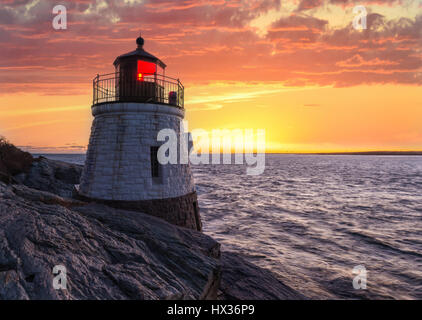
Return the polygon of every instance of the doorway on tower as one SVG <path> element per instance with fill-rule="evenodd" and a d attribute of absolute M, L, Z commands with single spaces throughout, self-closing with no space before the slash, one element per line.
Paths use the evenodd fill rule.
<path fill-rule="evenodd" d="M 162 165 L 159 163 L 158 158 L 158 151 L 159 147 L 157 146 L 151 146 L 150 149 L 151 166 L 151 170 L 152 182 L 154 183 L 161 184 L 163 181 L 162 176 Z"/>

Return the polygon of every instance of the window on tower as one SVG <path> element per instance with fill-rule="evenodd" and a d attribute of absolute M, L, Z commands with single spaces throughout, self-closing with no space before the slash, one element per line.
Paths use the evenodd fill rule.
<path fill-rule="evenodd" d="M 156 64 L 154 63 L 141 60 L 138 60 L 137 69 L 137 80 L 142 81 L 144 81 L 144 77 L 154 75 L 156 72 Z"/>
<path fill-rule="evenodd" d="M 158 161 L 158 151 L 159 147 L 153 146 L 150 148 L 151 160 L 151 174 L 153 178 L 159 178 L 161 175 L 161 166 L 159 162 Z"/>

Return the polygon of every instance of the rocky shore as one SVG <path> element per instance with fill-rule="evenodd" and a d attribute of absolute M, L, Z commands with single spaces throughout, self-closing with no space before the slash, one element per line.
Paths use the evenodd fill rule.
<path fill-rule="evenodd" d="M 220 244 L 201 232 L 173 225 L 155 217 L 141 213 L 78 200 L 72 198 L 73 185 L 78 184 L 82 166 L 56 161 L 41 157 L 33 160 L 30 166 L 12 174 L 0 159 L 0 299 L 303 299 L 302 295 L 280 282 L 271 272 L 249 263 L 236 253 L 220 251 Z M 61 265 L 66 268 L 67 282 L 66 290 L 53 289 L 53 266 Z"/>

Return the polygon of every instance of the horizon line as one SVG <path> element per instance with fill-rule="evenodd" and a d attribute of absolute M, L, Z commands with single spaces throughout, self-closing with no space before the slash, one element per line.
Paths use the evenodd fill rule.
<path fill-rule="evenodd" d="M 263 154 L 288 154 L 321 155 L 366 155 L 364 154 L 371 155 L 407 155 L 405 154 L 412 155 L 422 155 L 422 150 L 399 150 L 401 151 L 393 150 L 365 150 L 363 151 L 290 151 L 280 152 L 268 151 Z M 65 155 L 77 154 L 79 155 L 86 154 L 86 152 L 32 152 L 26 151 L 34 155 L 62 154 Z M 240 153 L 230 152 L 232 153 L 220 153 L 220 155 L 230 154 L 233 155 Z M 212 155 L 217 153 L 198 153 L 201 154 L 205 154 Z M 257 152 L 253 152 L 253 154 L 257 154 Z M 250 152 L 247 153 L 250 154 Z"/>

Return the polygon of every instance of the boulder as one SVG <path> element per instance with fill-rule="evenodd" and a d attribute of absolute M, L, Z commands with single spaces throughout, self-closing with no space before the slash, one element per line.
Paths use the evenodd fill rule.
<path fill-rule="evenodd" d="M 247 261 L 240 255 L 234 252 L 222 252 L 221 255 L 222 271 L 223 269 L 219 294 L 218 297 L 223 300 L 301 300 L 306 298 L 303 295 L 283 283 L 270 271 L 259 267 Z"/>
<path fill-rule="evenodd" d="M 16 175 L 14 178 L 18 181 L 32 188 L 53 193 L 63 197 L 71 197 L 73 190 L 75 184 L 79 184 L 79 181 L 83 166 L 75 164 L 72 164 L 61 161 L 48 159 L 42 156 L 34 160 L 31 167 L 27 173 Z"/>

